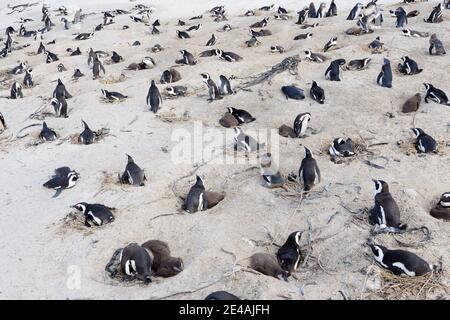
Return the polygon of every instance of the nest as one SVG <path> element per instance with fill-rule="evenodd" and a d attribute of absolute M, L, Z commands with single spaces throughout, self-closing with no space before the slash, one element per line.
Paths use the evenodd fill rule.
<path fill-rule="evenodd" d="M 403 277 L 397 276 L 388 270 L 382 269 L 380 273 L 381 283 L 381 288 L 376 290 L 368 295 L 368 297 L 375 296 L 388 300 L 411 299 L 426 299 L 433 295 L 435 298 L 439 296 L 447 293 L 447 286 L 442 283 L 444 276 L 444 271 L 436 272 L 434 271 L 425 275 L 417 277 Z"/>
<path fill-rule="evenodd" d="M 166 123 L 182 122 L 187 121 L 191 118 L 190 117 L 189 111 L 185 111 L 181 116 L 173 112 L 160 113 L 155 116 L 163 122 Z"/>
<path fill-rule="evenodd" d="M 104 138 L 109 135 L 109 129 L 107 128 L 102 128 L 94 132 L 96 138 L 94 142 L 95 143 L 97 143 Z M 80 134 L 76 133 L 78 134 L 72 134 L 68 136 L 65 140 L 69 140 L 71 144 L 82 144 L 79 140 L 79 138 Z"/>
<path fill-rule="evenodd" d="M 92 228 L 90 228 L 86 227 L 84 223 L 85 221 L 84 215 L 82 213 L 74 212 L 70 212 L 70 213 L 60 220 L 60 224 L 57 233 L 61 235 L 65 235 L 69 232 L 83 232 L 83 235 L 91 235 L 93 232 Z"/>
<path fill-rule="evenodd" d="M 110 260 L 108 264 L 105 266 L 104 281 L 106 283 L 113 286 L 134 286 L 138 285 L 144 287 L 148 286 L 147 285 L 135 278 L 131 278 L 122 272 L 119 259 L 122 248 L 120 248 L 115 251 Z M 154 279 L 151 280 L 154 281 Z"/>
<path fill-rule="evenodd" d="M 330 145 L 331 147 L 332 140 L 322 143 L 322 144 L 319 150 L 319 154 L 326 154 L 330 156 L 330 160 L 336 164 L 348 164 L 357 159 L 361 160 L 366 156 L 373 155 L 373 152 L 369 150 L 367 144 L 362 139 L 358 138 L 359 139 L 352 139 L 354 146 L 354 151 L 355 155 L 348 157 L 337 157 L 330 155 L 329 151 Z"/>
<path fill-rule="evenodd" d="M 397 141 L 397 145 L 401 151 L 402 152 L 408 156 L 412 154 L 417 154 L 421 156 L 427 155 L 425 153 L 421 153 L 417 151 L 415 143 L 416 139 L 412 139 L 412 140 L 405 141 L 401 140 Z M 437 151 L 437 155 L 441 156 L 445 155 L 445 150 L 444 152 L 443 147 L 447 145 L 446 141 L 442 140 L 438 140 L 437 143 L 438 144 Z"/>
<path fill-rule="evenodd" d="M 118 83 L 124 82 L 126 78 L 126 76 L 122 73 L 119 77 L 109 76 L 106 78 L 99 80 L 99 82 L 105 85 L 113 84 Z"/>

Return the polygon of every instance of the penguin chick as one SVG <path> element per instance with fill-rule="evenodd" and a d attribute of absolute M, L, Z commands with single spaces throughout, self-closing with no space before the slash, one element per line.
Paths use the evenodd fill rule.
<path fill-rule="evenodd" d="M 320 170 L 315 159 L 314 158 L 312 152 L 305 146 L 305 157 L 302 161 L 299 170 L 298 178 L 303 177 L 304 191 L 309 191 L 315 184 L 317 177 L 317 182 L 320 183 L 321 177 Z"/>
<path fill-rule="evenodd" d="M 276 258 L 271 255 L 264 253 L 256 253 L 250 257 L 250 267 L 255 270 L 265 275 L 273 277 L 288 282 L 288 277 L 290 276 L 289 272 L 285 271 L 279 266 Z"/>
<path fill-rule="evenodd" d="M 205 192 L 204 182 L 202 178 L 197 175 L 196 178 L 196 183 L 192 186 L 187 195 L 185 201 L 184 206 L 184 210 L 189 213 L 194 213 L 198 211 L 202 211 L 208 208 L 207 200 L 204 196 Z"/>
<path fill-rule="evenodd" d="M 183 271 L 184 267 L 182 259 L 173 257 L 170 254 L 170 250 L 167 243 L 159 240 L 150 240 L 141 245 L 152 253 L 153 257 L 152 269 L 155 276 L 166 277 L 170 277 L 174 276 Z"/>
<path fill-rule="evenodd" d="M 147 180 L 144 170 L 143 170 L 135 163 L 133 158 L 129 155 L 127 155 L 127 164 L 124 172 L 120 178 L 121 183 L 125 183 L 130 184 L 136 186 L 143 186 L 146 184 L 143 182 Z"/>
<path fill-rule="evenodd" d="M 402 106 L 402 111 L 403 113 L 407 113 L 414 112 L 418 110 L 421 102 L 421 95 L 420 93 L 416 93 L 415 95 L 407 100 L 406 101 Z"/>

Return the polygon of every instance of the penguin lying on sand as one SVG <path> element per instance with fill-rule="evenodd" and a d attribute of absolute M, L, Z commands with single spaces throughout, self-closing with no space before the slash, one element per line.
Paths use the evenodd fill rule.
<path fill-rule="evenodd" d="M 449 221 L 450 219 L 450 192 L 447 192 L 442 194 L 439 201 L 434 208 L 431 209 L 430 214 L 432 216 L 435 218 Z"/>
<path fill-rule="evenodd" d="M 68 167 L 63 167 L 55 169 L 54 174 L 51 179 L 44 183 L 43 186 L 47 188 L 57 190 L 53 198 L 57 197 L 64 189 L 68 189 L 74 187 L 80 175 L 74 170 L 72 170 Z"/>
<path fill-rule="evenodd" d="M 73 207 L 84 214 L 85 218 L 85 227 L 91 227 L 90 221 L 97 226 L 101 226 L 105 224 L 113 222 L 115 218 L 112 213 L 112 208 L 106 206 L 101 204 L 89 204 L 85 202 L 81 202 L 74 205 Z"/>
<path fill-rule="evenodd" d="M 143 170 L 135 163 L 133 158 L 131 156 L 127 155 L 127 164 L 125 170 L 121 176 L 119 178 L 120 182 L 130 184 L 136 186 L 143 186 L 146 184 L 143 182 L 147 180 L 144 170 Z"/>
<path fill-rule="evenodd" d="M 280 267 L 276 258 L 269 254 L 265 253 L 256 253 L 250 257 L 250 264 L 251 268 L 265 275 L 274 277 L 280 280 L 288 281 L 288 277 L 290 276 L 290 273 L 284 270 Z"/>

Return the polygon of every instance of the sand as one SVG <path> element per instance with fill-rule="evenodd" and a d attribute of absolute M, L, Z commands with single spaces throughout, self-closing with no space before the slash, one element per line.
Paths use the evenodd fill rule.
<path fill-rule="evenodd" d="M 449 264 L 450 225 L 429 216 L 429 210 L 443 192 L 449 191 L 448 106 L 422 102 L 418 113 L 405 115 L 399 113 L 402 103 L 417 92 L 424 93 L 422 82 L 429 82 L 449 93 L 450 59 L 428 56 L 428 38 L 404 38 L 387 11 L 399 4 L 383 5 L 385 24 L 376 33 L 354 37 L 343 33 L 356 22 L 345 20 L 351 6 L 347 1 L 337 1 L 339 16 L 320 20 L 311 40 L 293 41 L 294 36 L 305 31 L 295 24 L 297 11 L 304 6 L 297 1 L 278 1 L 290 11 L 291 21 L 270 20 L 268 27 L 274 35 L 261 38 L 259 47 L 246 48 L 243 42 L 249 39 L 248 26 L 266 16 L 242 17 L 245 10 L 269 4 L 257 0 L 225 4 L 234 30 L 228 33 L 215 31 L 227 22 L 216 23 L 204 12 L 219 3 L 212 1 L 198 1 L 192 6 L 173 1 L 150 1 L 154 9 L 150 21 L 159 18 L 161 35 L 151 35 L 148 26 L 132 22 L 127 15 L 117 16 L 114 23 L 87 41 L 74 42 L 74 32 L 90 32 L 101 20 L 101 14 L 91 15 L 71 30 L 64 30 L 55 11 L 51 19 L 58 25 L 45 37 L 44 43 L 55 39 L 57 44 L 46 47 L 60 56 L 60 61 L 47 65 L 43 55 L 33 55 L 40 43 L 30 38 L 15 38 L 20 44 L 31 43 L 28 47 L 0 60 L 1 74 L 25 60 L 33 67 L 36 86 L 25 90 L 21 100 L 0 99 L 0 108 L 9 128 L 0 135 L 1 182 L 0 205 L 0 259 L 3 269 L 0 275 L 0 299 L 202 299 L 211 292 L 224 289 L 244 299 L 342 299 L 340 289 L 350 299 L 383 298 L 375 294 L 381 271 L 374 263 L 366 243 L 371 233 L 363 211 L 373 205 L 372 178 L 382 179 L 388 182 L 401 210 L 402 221 L 413 227 L 428 226 L 433 238 L 420 246 L 408 248 L 431 263 L 437 263 L 441 257 L 445 270 Z M 185 163 L 177 163 L 172 151 L 180 145 L 172 139 L 172 134 L 181 134 L 188 142 L 196 124 L 223 134 L 227 131 L 218 122 L 228 106 L 244 108 L 258 120 L 243 126 L 244 132 L 277 130 L 282 124 L 291 125 L 296 115 L 307 111 L 312 114 L 311 127 L 319 132 L 302 139 L 279 138 L 280 171 L 284 174 L 297 173 L 306 145 L 315 153 L 323 179 L 308 196 L 301 197 L 300 193 L 266 189 L 261 184 L 258 163 L 239 164 L 203 163 L 201 159 L 192 159 Z M 200 73 L 208 71 L 217 82 L 220 74 L 237 77 L 231 84 L 237 86 L 247 77 L 266 70 L 284 59 L 309 49 L 319 53 L 326 42 L 336 34 L 340 47 L 325 54 L 333 59 L 373 58 L 368 70 L 344 73 L 341 82 L 330 82 L 323 77 L 329 62 L 318 64 L 301 60 L 298 78 L 285 72 L 275 77 L 270 85 L 256 86 L 251 93 L 243 91 L 212 103 L 207 102 L 207 90 L 201 81 Z M 173 278 L 157 278 L 148 286 L 115 283 L 105 276 L 104 267 L 116 249 L 132 242 L 142 243 L 150 239 L 160 239 L 169 243 L 173 255 L 183 257 L 185 270 Z M 145 100 L 150 81 L 159 79 L 164 70 L 174 65 L 182 48 L 198 56 L 213 31 L 219 37 L 216 47 L 236 52 L 244 58 L 240 63 L 230 63 L 213 58 L 199 58 L 196 66 L 175 66 L 183 78 L 178 84 L 187 85 L 190 95 L 177 99 L 166 99 L 157 115 L 148 111 Z M 280 245 L 294 230 L 304 230 L 302 241 L 304 253 L 311 253 L 290 283 L 246 271 L 249 256 L 257 252 L 277 253 L 268 234 Z M 38 129 L 31 127 L 29 136 L 17 140 L 16 135 L 21 128 L 41 121 L 28 116 L 44 105 L 52 112 L 48 101 L 59 77 L 74 97 L 68 101 L 69 119 L 47 116 L 45 120 L 60 136 L 58 141 L 36 145 Z M 386 157 L 385 169 L 376 169 L 364 163 L 369 155 L 363 154 L 351 161 L 336 165 L 323 150 L 337 136 L 350 137 L 368 145 L 384 141 L 388 144 L 369 148 L 375 155 Z M 227 196 L 219 205 L 208 211 L 188 215 L 180 212 L 181 203 L 172 190 L 175 183 L 177 193 L 185 194 L 195 180 L 195 174 L 201 174 L 208 190 L 224 192 Z M 99 229 L 64 223 L 74 204 L 81 201 L 104 204 L 116 208 L 116 221 Z M 410 19 L 410 29 L 437 33 L 445 46 L 450 47 L 449 10 L 444 13 L 445 21 L 439 24 L 424 23 L 436 1 L 406 5 L 407 11 L 418 9 L 421 15 Z M 419 75 L 403 76 L 394 71 L 393 89 L 379 87 L 375 82 L 384 57 L 390 58 L 394 70 L 403 55 L 411 56 L 425 70 Z M 53 192 L 41 186 L 59 166 L 69 166 L 81 173 L 77 186 L 52 199 Z M 126 59 L 123 63 L 105 66 L 107 75 L 95 81 L 86 63 L 89 47 L 110 52 L 114 49 Z M 307 98 L 302 101 L 286 100 L 280 90 L 282 85 L 294 83 L 308 92 L 313 79 L 325 89 L 327 100 L 323 106 Z M 397 142 L 413 143 L 412 126 L 420 127 L 441 142 L 439 154 L 422 156 L 407 146 L 399 147 Z M 125 169 L 127 152 L 145 170 L 149 180 L 144 187 L 127 187 L 116 184 L 116 176 Z M 90 146 L 74 144 L 67 138 L 82 131 L 81 118 L 93 129 L 110 128 L 110 135 Z M 4 1 L 0 7 L 1 31 L 11 24 L 18 30 L 18 17 L 31 17 L 36 21 L 26 24 L 29 31 L 40 27 L 40 5 L 20 14 L 7 15 Z M 180 40 L 175 35 L 177 18 L 204 14 L 202 30 L 191 32 L 192 39 Z M 422 235 L 416 234 L 403 236 L 379 235 L 372 240 L 393 248 L 405 248 L 396 241 L 415 244 Z M 125 102 L 110 104 L 101 102 L 101 89 L 120 92 L 129 96 Z M 157 62 L 152 70 L 123 71 L 128 64 L 141 61 L 147 54 Z M 366 45 L 379 35 L 388 50 L 382 54 L 372 55 Z M 115 6 L 76 1 L 84 12 L 98 12 Z M 0 89 L 0 96 L 8 96 L 11 82 L 23 80 L 23 74 L 8 80 Z M 115 0 L 116 8 L 131 9 L 137 2 Z M 103 85 L 102 80 L 119 77 L 122 73 L 127 77 L 123 82 Z M 270 45 L 283 45 L 287 51 L 283 54 L 270 54 Z M 75 83 L 71 78 L 74 68 L 79 68 L 86 76 Z M 450 297 L 441 290 L 433 290 L 426 298 Z M 83 56 L 71 57 L 65 50 L 78 46 Z M 165 48 L 164 52 L 152 53 L 148 50 L 157 42 Z M 69 71 L 60 73 L 55 69 L 61 61 Z M 74 1 L 51 1 L 51 11 L 60 4 Z M 138 48 L 128 45 L 136 40 L 142 41 Z M 450 279 L 446 273 L 441 280 L 447 286 Z M 162 93 L 167 85 L 157 84 Z M 308 233 L 313 250 L 308 250 Z M 219 143 L 219 150 L 231 147 Z M 125 23 L 130 29 L 120 30 Z"/>

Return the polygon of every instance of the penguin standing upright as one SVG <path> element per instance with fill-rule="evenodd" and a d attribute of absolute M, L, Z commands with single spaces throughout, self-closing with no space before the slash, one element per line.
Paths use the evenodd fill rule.
<path fill-rule="evenodd" d="M 188 213 L 194 213 L 198 211 L 202 211 L 207 209 L 208 205 L 207 200 L 205 196 L 205 191 L 204 182 L 201 177 L 197 175 L 196 178 L 196 183 L 192 186 L 187 195 L 185 201 L 184 206 L 184 210 Z"/>
<path fill-rule="evenodd" d="M 285 243 L 281 246 L 277 252 L 277 258 L 280 265 L 282 269 L 290 273 L 294 272 L 298 269 L 299 265 L 302 255 L 300 249 L 300 239 L 303 232 L 296 231 L 291 233 Z"/>
<path fill-rule="evenodd" d="M 145 186 L 144 181 L 148 180 L 147 179 L 145 174 L 143 170 L 135 163 L 133 158 L 129 155 L 127 153 L 127 164 L 125 170 L 121 176 L 119 180 L 123 183 L 127 183 L 136 186 Z"/>
<path fill-rule="evenodd" d="M 442 15 L 443 13 L 443 5 L 444 4 L 440 3 L 435 7 L 434 7 L 428 19 L 424 19 L 424 22 L 431 23 L 439 23 L 443 21 Z"/>
<path fill-rule="evenodd" d="M 432 84 L 428 83 L 424 83 L 425 89 L 427 90 L 426 95 L 424 99 L 426 103 L 428 103 L 428 99 L 437 103 L 450 106 L 450 102 L 447 96 L 444 91 L 433 86 Z"/>
<path fill-rule="evenodd" d="M 390 62 L 388 59 L 384 58 L 384 62 L 380 73 L 377 78 L 377 82 L 380 86 L 390 88 L 392 88 L 392 72 Z"/>
<path fill-rule="evenodd" d="M 299 180 L 302 175 L 304 186 L 304 191 L 309 191 L 314 185 L 317 177 L 317 181 L 320 182 L 321 177 L 320 170 L 315 159 L 314 158 L 312 152 L 305 146 L 305 157 L 302 161 L 299 170 Z"/>
<path fill-rule="evenodd" d="M 347 18 L 347 20 L 352 20 L 356 19 L 359 15 L 360 11 L 362 10 L 363 6 L 361 3 L 357 3 L 352 9 L 349 14 Z"/>
<path fill-rule="evenodd" d="M 33 81 L 33 77 L 32 68 L 28 68 L 27 67 L 26 72 L 23 82 L 23 85 L 28 88 L 33 86 L 34 85 Z"/>
<path fill-rule="evenodd" d="M 23 98 L 22 86 L 21 85 L 19 82 L 14 82 L 11 88 L 10 93 L 10 99 L 14 99 Z"/>
<path fill-rule="evenodd" d="M 57 99 L 58 98 L 53 98 L 51 99 L 51 103 L 54 109 L 54 110 L 58 117 L 62 117 L 66 118 L 68 117 L 67 112 L 67 102 L 63 96 L 62 96 Z"/>
<path fill-rule="evenodd" d="M 431 35 L 429 42 L 430 43 L 429 52 L 430 55 L 445 55 L 446 53 L 443 43 L 438 39 L 436 34 L 435 33 Z"/>
<path fill-rule="evenodd" d="M 206 46 L 214 46 L 216 44 L 217 38 L 213 33 L 211 37 L 206 44 Z"/>
<path fill-rule="evenodd" d="M 104 75 L 106 73 L 105 69 L 103 65 L 99 59 L 97 55 L 96 54 L 93 63 L 93 78 L 94 80 L 99 78 L 100 76 L 100 70 L 101 72 L 102 70 Z"/>
<path fill-rule="evenodd" d="M 229 80 L 229 79 L 223 75 L 220 75 L 219 78 L 219 91 L 221 95 L 230 95 L 235 93 L 234 89 L 233 91 Z"/>
<path fill-rule="evenodd" d="M 369 220 L 371 224 L 379 225 L 377 226 L 382 229 L 389 227 L 394 228 L 398 230 L 405 230 L 407 226 L 400 223 L 400 211 L 396 202 L 389 191 L 389 186 L 385 181 L 381 180 L 377 180 L 373 179 L 374 185 L 374 197 L 375 203 L 374 207 L 370 211 L 370 216 Z"/>
<path fill-rule="evenodd" d="M 330 6 L 326 14 L 326 17 L 337 16 L 337 7 L 334 1 L 335 0 L 331 0 L 333 1 L 330 4 Z"/>
<path fill-rule="evenodd" d="M 66 99 L 72 98 L 72 95 L 70 94 L 69 93 L 65 87 L 65 86 L 61 80 L 62 79 L 58 79 L 58 83 L 53 93 L 53 97 L 58 99 L 58 98 L 62 97 Z"/>
<path fill-rule="evenodd" d="M 155 113 L 160 109 L 160 105 L 162 105 L 163 101 L 162 97 L 156 85 L 154 80 L 151 80 L 151 85 L 148 92 L 146 100 L 147 104 L 150 108 L 150 112 L 151 111 Z"/>
<path fill-rule="evenodd" d="M 83 132 L 79 135 L 78 140 L 81 143 L 87 145 L 94 143 L 94 142 L 96 138 L 96 134 L 90 129 L 88 125 L 85 121 L 81 120 L 84 128 Z"/>
<path fill-rule="evenodd" d="M 338 59 L 333 61 L 332 61 L 330 65 L 327 69 L 325 73 L 326 80 L 327 79 L 328 79 L 332 81 L 341 81 L 340 76 L 342 71 L 341 67 L 345 65 L 346 64 L 346 60 L 344 59 Z"/>
<path fill-rule="evenodd" d="M 406 11 L 401 7 L 400 7 L 395 11 L 395 15 L 397 19 L 396 22 L 396 28 L 402 28 L 404 27 L 408 24 L 407 15 Z"/>
<path fill-rule="evenodd" d="M 434 138 L 427 134 L 420 128 L 412 128 L 411 130 L 413 131 L 416 136 L 417 140 L 416 141 L 416 147 L 419 152 L 426 153 L 432 153 L 430 152 L 436 153 L 437 151 L 437 143 Z"/>
<path fill-rule="evenodd" d="M 311 98 L 321 104 L 324 104 L 325 98 L 325 94 L 324 89 L 321 88 L 316 82 L 317 81 L 313 81 L 312 84 L 312 86 L 310 90 L 310 94 Z"/>
<path fill-rule="evenodd" d="M 303 24 L 308 16 L 309 12 L 309 8 L 307 7 L 305 7 L 305 8 L 298 12 L 298 19 L 296 23 L 297 24 Z"/>
<path fill-rule="evenodd" d="M 433 271 L 434 267 L 421 258 L 415 254 L 411 252 L 403 250 L 390 250 L 383 246 L 375 244 L 371 244 L 370 247 L 375 259 L 379 265 L 393 273 L 398 276 L 407 276 L 412 277 L 417 276 L 421 276 Z"/>
<path fill-rule="evenodd" d="M 142 281 L 147 284 L 151 282 L 151 271 L 152 259 L 146 249 L 140 246 L 136 243 L 131 243 L 122 249 L 120 256 L 120 263 L 122 272 L 131 280 L 135 278 Z"/>
<path fill-rule="evenodd" d="M 311 114 L 308 112 L 304 113 L 301 113 L 297 115 L 294 121 L 293 128 L 295 133 L 297 137 L 303 137 L 305 134 L 308 127 L 308 124 L 311 119 Z"/>
<path fill-rule="evenodd" d="M 207 73 L 202 73 L 201 75 L 203 82 L 207 85 L 209 93 L 209 97 L 208 101 L 213 102 L 211 101 L 222 99 L 222 97 L 217 86 L 213 80 L 212 80 L 210 75 Z"/>
<path fill-rule="evenodd" d="M 317 10 L 315 18 L 323 18 L 324 16 L 324 12 L 326 5 L 325 3 L 321 3 L 318 10 Z"/>
<path fill-rule="evenodd" d="M 89 204 L 85 202 L 81 202 L 74 205 L 73 208 L 77 209 L 83 213 L 85 217 L 85 227 L 91 227 L 90 221 L 97 226 L 101 226 L 105 224 L 113 222 L 115 218 L 110 208 L 104 205 L 100 204 Z"/>
<path fill-rule="evenodd" d="M 311 2 L 309 6 L 308 17 L 311 18 L 316 18 L 317 14 L 317 12 L 315 6 L 313 2 Z"/>

